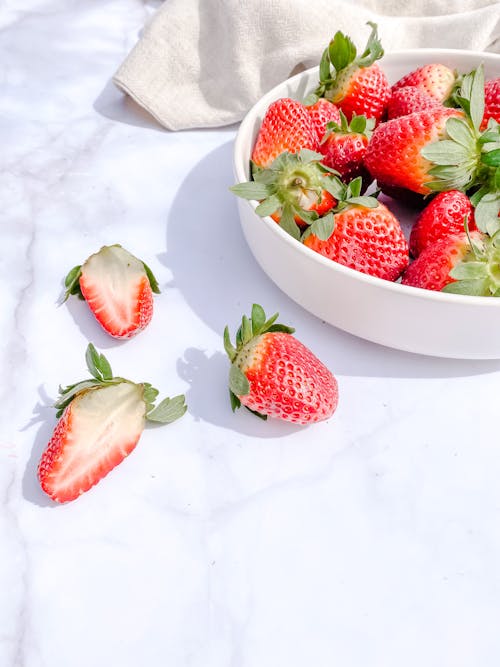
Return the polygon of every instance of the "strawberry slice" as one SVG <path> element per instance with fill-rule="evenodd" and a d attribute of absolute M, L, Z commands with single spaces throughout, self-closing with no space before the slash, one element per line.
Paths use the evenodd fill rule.
<path fill-rule="evenodd" d="M 71 294 L 77 294 L 85 299 L 94 316 L 108 334 L 117 338 L 130 338 L 144 329 L 151 320 L 153 312 L 153 292 L 159 293 L 158 283 L 149 268 L 140 260 L 117 244 L 110 246 L 103 246 L 99 251 L 88 258 L 83 265 L 74 267 L 66 276 L 65 283 L 67 288 L 65 299 Z"/>
<path fill-rule="evenodd" d="M 135 449 L 147 420 L 164 423 L 169 423 L 182 416 L 186 410 L 183 394 L 172 399 L 166 398 L 156 408 L 153 404 L 159 392 L 148 383 L 134 383 L 121 377 L 113 377 L 111 369 L 105 357 L 97 352 L 91 343 L 87 349 L 87 365 L 93 377 L 60 390 L 60 399 L 55 403 L 60 419 L 39 463 L 38 476 L 42 488 L 50 497 L 58 502 L 67 502 L 75 499 L 96 484 Z"/>

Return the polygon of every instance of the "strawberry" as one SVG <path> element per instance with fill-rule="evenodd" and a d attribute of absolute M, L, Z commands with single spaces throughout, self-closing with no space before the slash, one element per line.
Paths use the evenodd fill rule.
<path fill-rule="evenodd" d="M 498 190 L 500 179 L 500 155 L 497 147 L 500 142 L 500 126 L 491 121 L 492 125 L 484 133 L 480 130 L 484 109 L 484 77 L 482 65 L 478 69 L 463 77 L 460 88 L 454 98 L 462 106 L 461 110 L 444 108 L 428 109 L 390 120 L 376 128 L 369 144 L 364 163 L 381 188 L 385 186 L 403 188 L 425 195 L 431 192 L 456 189 L 465 191 L 479 186 L 482 194 Z"/>
<path fill-rule="evenodd" d="M 440 107 L 440 103 L 435 98 L 419 88 L 411 86 L 404 86 L 394 91 L 388 104 L 387 109 L 387 118 L 390 120 L 402 116 L 408 115 L 413 112 Z"/>
<path fill-rule="evenodd" d="M 290 98 L 282 98 L 272 103 L 266 111 L 259 130 L 252 154 L 252 162 L 259 167 L 269 167 L 276 158 L 285 151 L 295 153 L 304 148 L 315 151 L 318 146 L 317 130 L 313 120 L 303 104 Z"/>
<path fill-rule="evenodd" d="M 157 281 L 148 266 L 117 244 L 110 246 L 104 246 L 96 253 L 90 256 L 84 263 L 73 268 L 65 278 L 66 293 L 65 300 L 73 293 L 85 300 L 97 320 L 106 332 L 116 338 L 130 338 L 144 329 L 151 320 L 153 312 L 153 292 L 160 293 Z"/>
<path fill-rule="evenodd" d="M 474 222 L 474 211 L 469 198 L 462 191 L 453 190 L 440 193 L 433 199 L 419 215 L 412 229 L 410 236 L 410 253 L 416 258 L 426 247 L 444 238 L 462 233 L 464 229 L 464 222 L 466 218 L 469 230 L 475 230 L 476 226 Z"/>
<path fill-rule="evenodd" d="M 317 133 L 318 140 L 320 143 L 327 129 L 326 125 L 330 122 L 340 123 L 340 115 L 339 110 L 335 104 L 325 98 L 319 98 L 317 101 L 305 107 L 310 116 Z"/>
<path fill-rule="evenodd" d="M 372 30 L 364 52 L 358 58 L 356 48 L 349 37 L 338 31 L 323 53 L 320 64 L 319 73 L 319 84 L 312 97 L 325 97 L 330 100 L 340 108 L 349 120 L 356 114 L 365 116 L 379 121 L 383 115 L 390 96 L 390 87 L 386 76 L 375 61 L 381 58 L 384 52 L 380 41 L 378 37 L 376 24 L 369 22 Z"/>
<path fill-rule="evenodd" d="M 50 497 L 58 502 L 65 502 L 73 500 L 96 484 L 127 456 L 135 447 L 145 426 L 145 420 L 163 423 L 169 423 L 182 416 L 186 410 L 183 395 L 165 399 L 155 407 L 154 403 L 158 394 L 157 390 L 147 383 L 137 384 L 120 377 L 113 377 L 110 365 L 104 356 L 98 353 L 93 345 L 89 344 L 86 354 L 86 360 L 92 379 L 82 381 L 60 390 L 60 396 L 55 405 L 59 421 L 39 463 L 38 476 L 42 488 Z"/>
<path fill-rule="evenodd" d="M 233 412 L 242 405 L 262 418 L 273 417 L 299 424 L 306 424 L 328 419 L 334 412 L 338 403 L 338 389 L 336 380 L 333 375 L 311 351 L 293 336 L 294 329 L 277 323 L 277 313 L 267 320 L 265 313 L 261 306 L 254 303 L 250 319 L 244 316 L 236 335 L 236 347 L 231 342 L 228 327 L 224 329 L 224 346 L 231 363 L 229 378 L 230 397 Z"/>
<path fill-rule="evenodd" d="M 391 87 L 393 92 L 403 87 L 416 87 L 440 102 L 446 101 L 450 96 L 453 91 L 457 77 L 455 72 L 443 64 L 437 63 L 433 63 L 421 67 L 411 72 L 403 77 Z"/>
<path fill-rule="evenodd" d="M 373 119 L 368 119 L 364 116 L 353 116 L 349 124 L 343 112 L 341 110 L 339 123 L 329 122 L 323 140 L 320 144 L 319 151 L 324 155 L 322 163 L 338 172 L 342 180 L 347 183 L 360 175 L 363 180 L 363 191 L 367 188 L 372 179 L 364 166 L 364 158 L 374 123 Z"/>
<path fill-rule="evenodd" d="M 354 188 L 356 197 L 339 195 L 340 204 L 334 212 L 312 224 L 303 236 L 303 242 L 309 248 L 338 263 L 366 274 L 393 281 L 397 279 L 408 265 L 409 257 L 408 246 L 399 222 L 389 209 L 372 197 L 360 196 L 361 179 L 357 179 L 347 186 L 347 191 Z"/>
<path fill-rule="evenodd" d="M 498 123 L 500 123 L 500 78 L 492 80 L 485 83 L 485 111 L 481 128 L 485 129 L 490 118 L 492 118 Z"/>
<path fill-rule="evenodd" d="M 323 158 L 322 154 L 303 149 L 296 153 L 286 152 L 277 157 L 268 169 L 254 169 L 254 181 L 240 183 L 231 187 L 231 191 L 242 198 L 261 201 L 256 210 L 257 214 L 263 216 L 269 215 L 289 233 L 296 238 L 300 237 L 299 227 L 307 226 L 329 211 L 337 203 L 330 190 L 337 185 L 332 182 L 333 177 L 331 171 L 320 162 Z"/>

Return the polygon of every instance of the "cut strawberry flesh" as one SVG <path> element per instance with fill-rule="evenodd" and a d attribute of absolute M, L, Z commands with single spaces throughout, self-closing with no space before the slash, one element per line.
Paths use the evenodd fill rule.
<path fill-rule="evenodd" d="M 151 287 L 143 264 L 120 246 L 109 246 L 102 249 L 87 260 L 83 266 L 80 281 L 80 289 L 91 310 L 103 328 L 111 335 L 118 338 L 128 338 L 147 326 L 152 317 L 153 299 Z"/>
<path fill-rule="evenodd" d="M 144 428 L 145 416 L 145 405 L 142 385 L 125 382 L 115 385 L 96 387 L 77 395 L 64 412 L 41 459 L 38 470 L 41 486 L 50 497 L 59 502 L 66 502 L 76 498 L 95 484 L 126 457 L 135 447 Z"/>

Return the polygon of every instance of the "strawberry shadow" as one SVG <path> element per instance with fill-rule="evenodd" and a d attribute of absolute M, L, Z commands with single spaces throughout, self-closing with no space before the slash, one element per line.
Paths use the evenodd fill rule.
<path fill-rule="evenodd" d="M 35 424 L 40 424 L 34 440 L 30 456 L 26 465 L 22 481 L 22 490 L 23 496 L 27 501 L 32 503 L 41 507 L 59 507 L 60 505 L 48 497 L 43 491 L 38 480 L 37 470 L 39 461 L 44 450 L 51 437 L 57 422 L 53 405 L 54 399 L 46 394 L 43 386 L 38 386 L 38 392 L 41 400 L 35 405 L 32 418 L 21 430 L 24 431 L 30 430 Z"/>
<path fill-rule="evenodd" d="M 67 308 L 76 326 L 87 340 L 92 343 L 99 349 L 111 349 L 123 345 L 126 341 L 113 338 L 104 331 L 91 312 L 85 301 L 76 297 L 71 297 L 64 303 L 59 306 L 63 308 Z"/>
<path fill-rule="evenodd" d="M 231 170 L 233 141 L 223 144 L 204 157 L 188 174 L 179 189 L 171 207 L 167 228 L 167 252 L 158 258 L 172 273 L 173 278 L 171 284 L 181 291 L 188 305 L 205 324 L 221 335 L 226 323 L 233 332 L 241 321 L 242 312 L 249 313 L 253 302 L 261 303 L 268 314 L 280 311 L 280 321 L 295 327 L 299 339 L 305 344 L 335 373 L 350 376 L 404 378 L 440 378 L 469 376 L 500 371 L 500 360 L 463 360 L 429 357 L 393 349 L 362 339 L 329 325 L 304 309 L 283 293 L 268 277 L 257 263 L 248 247 L 241 228 L 235 197 L 227 188 L 235 181 Z M 404 204 L 396 202 L 395 206 L 406 208 Z M 225 374 L 222 386 L 226 387 L 227 381 Z"/>
<path fill-rule="evenodd" d="M 304 427 L 273 419 L 263 420 L 255 416 L 243 407 L 233 413 L 230 406 L 228 384 L 229 363 L 226 355 L 221 352 L 216 352 L 209 357 L 205 351 L 195 348 L 187 348 L 184 353 L 184 357 L 177 362 L 177 369 L 179 376 L 189 384 L 189 388 L 185 393 L 189 412 L 193 417 L 195 421 L 204 421 L 246 435 L 265 438 L 279 438 L 304 429 Z"/>

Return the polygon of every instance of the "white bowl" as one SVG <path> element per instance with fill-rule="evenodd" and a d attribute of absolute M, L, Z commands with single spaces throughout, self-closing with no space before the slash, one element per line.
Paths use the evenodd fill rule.
<path fill-rule="evenodd" d="M 366 275 L 336 263 L 320 255 L 292 238 L 270 218 L 261 218 L 255 213 L 256 203 L 237 198 L 243 231 L 249 246 L 259 264 L 280 289 L 311 313 L 333 325 L 362 338 L 395 348 L 416 353 L 444 357 L 477 359 L 500 358 L 500 298 L 463 296 L 430 291 L 394 283 Z M 234 150 L 234 172 L 237 183 L 249 180 L 249 161 L 257 133 L 264 114 L 271 102 L 282 97 L 301 99 L 317 84 L 319 70 L 315 67 L 299 74 L 278 85 L 260 99 L 248 113 L 242 122 L 236 138 Z M 500 56 L 496 54 L 439 49 L 423 49 L 387 53 L 380 63 L 391 84 L 416 67 L 438 61 L 464 74 L 483 62 L 486 78 L 500 77 Z"/>

